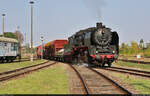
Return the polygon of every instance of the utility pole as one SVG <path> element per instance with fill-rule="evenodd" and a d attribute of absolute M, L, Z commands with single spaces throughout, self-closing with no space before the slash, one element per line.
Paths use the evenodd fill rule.
<path fill-rule="evenodd" d="M 18 26 L 16 32 L 17 37 L 19 42 L 19 55 L 20 53 L 19 57 L 19 61 L 21 61 L 21 43 L 20 32 L 21 34 L 20 30 L 20 26 Z"/>
<path fill-rule="evenodd" d="M 27 51 L 26 40 L 26 31 L 24 34 L 25 38 L 24 42 L 25 40 L 25 57 L 27 55 Z"/>
<path fill-rule="evenodd" d="M 2 28 L 3 38 L 4 36 L 4 31 L 5 25 L 4 27 L 5 24 L 4 23 L 5 15 L 7 14 L 2 14 Z"/>
<path fill-rule="evenodd" d="M 43 42 L 44 40 L 42 35 L 41 38 L 40 37 L 42 44 L 42 54 L 41 59 L 43 59 L 44 48 L 43 47 Z"/>
<path fill-rule="evenodd" d="M 33 61 L 33 7 L 34 1 L 30 0 L 32 1 L 29 2 L 31 6 L 31 54 L 30 61 Z"/>

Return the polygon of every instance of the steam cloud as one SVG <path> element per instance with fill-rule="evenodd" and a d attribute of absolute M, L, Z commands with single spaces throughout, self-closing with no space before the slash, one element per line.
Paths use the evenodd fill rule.
<path fill-rule="evenodd" d="M 98 18 L 98 20 L 101 20 L 102 16 L 102 8 L 105 6 L 106 2 L 105 4 L 104 0 L 83 0 L 84 4 L 89 8 L 90 11 L 91 9 L 92 13 L 90 13 L 94 15 L 94 18 Z"/>

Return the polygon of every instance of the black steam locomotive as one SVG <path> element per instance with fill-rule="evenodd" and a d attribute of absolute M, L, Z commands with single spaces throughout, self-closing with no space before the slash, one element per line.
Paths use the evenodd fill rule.
<path fill-rule="evenodd" d="M 101 66 L 105 66 L 103 65 L 108 64 L 108 66 L 111 66 L 112 62 L 118 58 L 119 50 L 119 37 L 117 33 L 118 32 L 112 32 L 110 28 L 105 27 L 102 23 L 97 23 L 97 25 L 96 27 L 92 27 L 84 30 L 80 30 L 80 31 L 76 33 L 72 36 L 68 38 L 68 45 L 65 46 L 64 56 L 63 56 L 65 61 L 71 61 L 76 63 L 79 62 L 86 62 L 90 64 L 97 64 Z"/>

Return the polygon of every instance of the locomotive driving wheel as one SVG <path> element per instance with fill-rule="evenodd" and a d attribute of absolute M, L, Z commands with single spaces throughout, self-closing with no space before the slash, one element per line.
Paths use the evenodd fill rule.
<path fill-rule="evenodd" d="M 108 62 L 108 67 L 111 67 L 112 63 L 110 62 Z"/>
<path fill-rule="evenodd" d="M 92 66 L 93 62 L 92 63 L 92 58 L 89 53 L 89 51 L 84 52 L 87 54 L 85 54 L 86 58 L 86 61 L 89 67 Z"/>
<path fill-rule="evenodd" d="M 103 62 L 101 67 L 105 67 L 105 62 L 104 64 Z"/>
<path fill-rule="evenodd" d="M 73 65 L 74 64 L 77 64 L 78 62 L 78 58 L 76 57 L 72 57 L 73 62 L 72 60 Z"/>

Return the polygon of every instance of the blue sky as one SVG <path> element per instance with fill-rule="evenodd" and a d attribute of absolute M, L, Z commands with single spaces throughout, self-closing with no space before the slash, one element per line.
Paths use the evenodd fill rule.
<path fill-rule="evenodd" d="M 96 22 L 100 21 L 101 20 L 106 26 L 110 27 L 113 31 L 117 31 L 120 37 L 120 43 L 124 42 L 128 43 L 132 40 L 139 42 L 139 41 L 142 37 L 146 43 L 150 41 L 149 35 L 150 37 L 150 30 L 149 32 L 150 24 L 150 10 L 149 12 L 150 6 L 150 0 L 35 0 L 34 9 L 34 44 L 35 46 L 40 44 L 40 36 L 43 35 L 46 42 L 57 39 L 65 39 L 81 29 L 84 29 L 90 27 L 95 26 Z M 20 26 L 20 29 L 23 34 L 26 32 L 27 34 L 27 42 L 30 42 L 30 9 L 29 0 L 1 0 L 0 3 L 0 14 L 5 13 L 6 13 L 5 23 L 5 31 L 13 32 L 16 30 L 17 26 Z M 0 27 L 2 23 L 0 18 L 0 20 Z M 1 26 L 0 29 L 0 33 L 2 33 L 1 30 Z"/>

